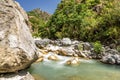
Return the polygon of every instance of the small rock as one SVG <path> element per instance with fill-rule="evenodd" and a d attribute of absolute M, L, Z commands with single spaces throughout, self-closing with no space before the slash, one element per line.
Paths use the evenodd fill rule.
<path fill-rule="evenodd" d="M 79 62 L 79 58 L 78 57 L 74 57 L 76 58 L 73 58 L 67 61 L 66 64 L 69 65 L 77 65 L 81 62 Z"/>
<path fill-rule="evenodd" d="M 59 60 L 57 56 L 52 54 L 48 57 L 49 60 L 58 61 Z"/>
<path fill-rule="evenodd" d="M 76 40 L 72 42 L 72 45 L 75 45 L 80 43 L 80 42 Z"/>
<path fill-rule="evenodd" d="M 84 43 L 83 44 L 83 49 L 86 50 L 91 50 L 92 46 L 91 47 L 90 43 L 86 42 Z"/>
<path fill-rule="evenodd" d="M 67 53 L 61 49 L 56 51 L 59 53 L 57 53 L 58 55 L 67 56 Z"/>
<path fill-rule="evenodd" d="M 113 43 L 108 46 L 112 49 L 115 49 L 116 48 L 116 44 L 114 43 Z"/>
<path fill-rule="evenodd" d="M 50 51 L 54 51 L 53 52 L 58 50 L 62 48 L 61 47 L 52 45 L 53 44 L 49 44 L 44 48 Z"/>
<path fill-rule="evenodd" d="M 74 57 L 78 57 L 78 54 L 74 53 L 73 55 Z"/>
<path fill-rule="evenodd" d="M 38 58 L 36 62 L 42 62 L 44 59 L 44 57 L 42 56 Z"/>
<path fill-rule="evenodd" d="M 72 47 L 64 47 L 58 50 L 59 54 L 58 52 L 59 55 L 68 56 L 73 56 L 75 53 Z"/>
<path fill-rule="evenodd" d="M 42 48 L 46 47 L 51 41 L 52 40 L 46 39 L 38 39 L 40 40 L 36 39 L 35 38 L 35 43 L 37 47 L 41 49 Z"/>
<path fill-rule="evenodd" d="M 62 45 L 64 46 L 68 46 L 72 44 L 71 40 L 69 39 L 71 38 L 63 38 L 61 41 Z"/>
<path fill-rule="evenodd" d="M 61 46 L 62 46 L 61 41 L 59 38 L 58 40 L 56 40 L 54 41 L 54 45 Z"/>

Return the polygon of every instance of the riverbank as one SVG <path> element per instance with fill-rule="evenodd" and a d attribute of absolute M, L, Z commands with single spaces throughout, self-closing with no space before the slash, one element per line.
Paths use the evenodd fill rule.
<path fill-rule="evenodd" d="M 102 49 L 103 48 L 100 54 L 95 53 L 94 51 L 94 47 L 92 44 L 92 43 L 80 41 L 74 40 L 70 40 L 69 38 L 65 38 L 60 40 L 41 39 L 35 39 L 35 41 L 36 46 L 40 49 L 38 49 L 40 53 L 39 56 L 40 56 L 38 60 L 34 63 L 33 63 L 29 69 L 29 71 L 33 76 L 36 80 L 74 80 L 119 80 L 120 76 L 118 75 L 120 74 L 119 63 L 118 64 L 120 54 L 116 49 L 112 49 L 108 46 L 106 46 L 102 45 Z M 113 65 L 108 65 L 110 64 L 115 64 Z M 41 54 L 42 53 L 44 54 Z M 105 63 L 107 64 L 104 64 Z"/>
<path fill-rule="evenodd" d="M 115 64 L 119 65 L 120 63 L 120 52 L 115 49 L 113 44 L 113 46 L 109 45 L 111 46 L 100 45 L 102 46 L 100 46 L 101 50 L 98 54 L 95 50 L 96 48 L 93 43 L 86 42 L 74 40 L 68 39 L 70 38 L 65 38 L 57 40 L 53 40 L 47 39 L 36 38 L 35 40 L 34 38 L 36 46 L 40 49 L 38 50 L 44 54 L 53 53 L 53 56 L 52 54 L 49 58 L 51 58 L 51 57 L 52 56 L 52 58 L 57 58 L 55 55 L 59 55 L 73 57 L 81 58 L 90 59 L 97 59 L 102 62 L 104 63 L 111 64 Z M 43 61 L 43 58 L 42 60 L 40 56 L 40 59 L 38 60 Z M 41 54 L 40 55 L 41 57 Z"/>

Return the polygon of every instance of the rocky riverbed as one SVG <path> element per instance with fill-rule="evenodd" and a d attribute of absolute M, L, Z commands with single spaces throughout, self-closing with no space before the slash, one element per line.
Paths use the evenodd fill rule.
<path fill-rule="evenodd" d="M 112 48 L 109 46 L 102 45 L 102 50 L 99 54 L 94 51 L 94 47 L 92 43 L 80 41 L 74 40 L 72 40 L 68 38 L 66 38 L 55 40 L 46 39 L 36 38 L 35 40 L 34 38 L 36 46 L 39 48 L 39 51 L 45 54 L 47 54 L 51 52 L 51 53 L 55 54 L 55 55 L 53 55 L 49 56 L 49 59 L 56 60 L 58 60 L 56 56 L 55 57 L 56 53 L 58 55 L 73 57 L 76 57 L 88 59 L 99 59 L 101 62 L 109 64 L 120 64 L 120 52 L 113 48 Z M 41 60 L 41 59 L 42 58 L 38 59 Z M 40 55 L 41 57 L 41 54 Z"/>

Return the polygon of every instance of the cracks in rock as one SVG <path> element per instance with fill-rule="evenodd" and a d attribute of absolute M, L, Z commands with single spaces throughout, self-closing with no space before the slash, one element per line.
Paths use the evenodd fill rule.
<path fill-rule="evenodd" d="M 0 24 L 1 25 L 5 23 L 7 23 L 14 19 L 16 17 L 14 16 L 10 17 L 9 18 L 9 19 L 1 23 Z"/>

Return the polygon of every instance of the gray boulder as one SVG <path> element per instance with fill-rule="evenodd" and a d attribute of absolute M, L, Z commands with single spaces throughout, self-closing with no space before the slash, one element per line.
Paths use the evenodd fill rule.
<path fill-rule="evenodd" d="M 120 55 L 118 51 L 114 49 L 108 49 L 110 50 L 106 50 L 103 55 L 101 60 L 103 63 L 114 64 L 120 64 Z"/>
<path fill-rule="evenodd" d="M 35 43 L 37 47 L 41 49 L 42 48 L 46 47 L 51 41 L 52 40 L 46 39 L 35 39 Z"/>
<path fill-rule="evenodd" d="M 72 40 L 71 42 L 70 38 L 63 38 L 61 41 L 62 45 L 64 46 L 68 46 L 72 44 Z"/>
<path fill-rule="evenodd" d="M 76 45 L 80 43 L 79 41 L 75 40 L 76 41 L 72 41 L 72 45 Z"/>
<path fill-rule="evenodd" d="M 85 42 L 83 44 L 82 42 L 83 48 L 83 50 L 89 50 L 90 51 L 92 47 L 90 44 L 91 43 Z"/>
<path fill-rule="evenodd" d="M 102 57 L 101 61 L 104 63 L 113 64 L 117 63 L 116 62 L 114 58 L 113 58 L 111 54 L 110 54 L 107 56 Z"/>
<path fill-rule="evenodd" d="M 29 27 L 27 14 L 25 12 L 16 1 L 12 0 L 1 0 L 0 3 L 0 73 L 14 72 L 19 70 L 27 68 L 31 63 L 37 59 L 36 51 L 36 47 L 34 43 L 33 39 L 31 35 Z"/>

